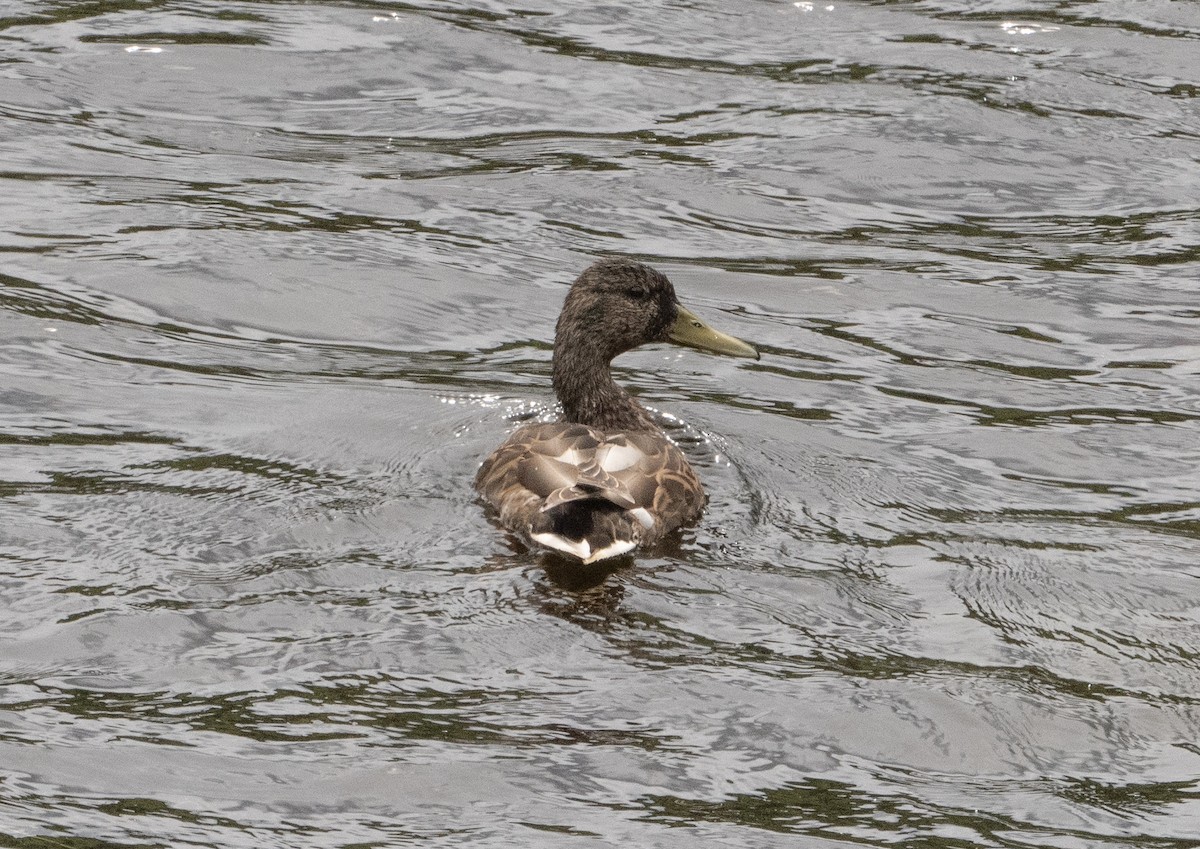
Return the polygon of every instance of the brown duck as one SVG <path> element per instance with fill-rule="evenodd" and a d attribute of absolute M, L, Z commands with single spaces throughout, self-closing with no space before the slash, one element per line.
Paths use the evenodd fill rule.
<path fill-rule="evenodd" d="M 610 363 L 618 355 L 643 344 L 669 341 L 714 352 L 758 359 L 757 351 L 745 343 L 711 328 L 678 303 L 673 286 L 664 275 L 640 263 L 622 259 L 602 259 L 584 271 L 568 292 L 557 324 L 553 360 L 553 385 L 563 411 L 559 422 L 522 425 L 482 463 L 474 485 L 497 514 L 500 523 L 529 542 L 590 564 L 652 543 L 699 516 L 705 503 L 704 488 L 681 451 L 654 422 L 647 411 L 612 379 Z"/>

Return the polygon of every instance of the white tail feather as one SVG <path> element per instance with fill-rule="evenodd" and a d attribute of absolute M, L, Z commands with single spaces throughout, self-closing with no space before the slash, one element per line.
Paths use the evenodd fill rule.
<path fill-rule="evenodd" d="M 590 564 L 597 561 L 621 555 L 630 551 L 636 547 L 636 542 L 629 540 L 617 540 L 609 545 L 594 552 L 588 557 L 583 559 L 583 564 Z"/>
<path fill-rule="evenodd" d="M 576 541 L 568 539 L 560 535 L 548 532 L 542 533 L 535 533 L 531 535 L 532 540 L 546 547 L 577 557 L 585 562 L 591 562 L 587 559 L 591 554 L 590 544 L 585 540 Z"/>
<path fill-rule="evenodd" d="M 553 533 L 545 532 L 530 535 L 532 540 L 548 548 L 568 554 L 578 558 L 585 564 L 589 564 L 605 559 L 618 556 L 627 553 L 636 547 L 636 542 L 629 540 L 617 540 L 605 547 L 592 552 L 589 543 L 585 540 L 575 541 Z"/>

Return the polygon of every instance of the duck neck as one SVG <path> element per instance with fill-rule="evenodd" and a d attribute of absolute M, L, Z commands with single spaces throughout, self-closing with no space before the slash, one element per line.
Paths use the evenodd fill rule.
<path fill-rule="evenodd" d="M 587 344 L 562 345 L 556 340 L 553 362 L 553 383 L 556 394 L 563 408 L 563 421 L 583 424 L 602 430 L 646 431 L 658 429 L 649 414 L 629 393 L 614 382 L 611 373 L 611 356 Z"/>

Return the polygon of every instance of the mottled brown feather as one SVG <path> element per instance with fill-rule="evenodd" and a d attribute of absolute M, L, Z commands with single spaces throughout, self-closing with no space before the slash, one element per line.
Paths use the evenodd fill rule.
<path fill-rule="evenodd" d="M 625 469 L 605 474 L 621 492 L 633 500 L 631 507 L 643 507 L 654 519 L 654 525 L 647 529 L 631 517 L 626 523 L 640 545 L 651 545 L 670 531 L 698 518 L 705 503 L 704 487 L 679 448 L 660 431 L 603 433 L 586 425 L 558 422 L 525 425 L 514 432 L 480 467 L 474 486 L 496 510 L 501 524 L 527 538 L 551 494 L 565 486 L 578 484 L 595 485 L 599 477 L 587 469 L 596 463 L 596 453 L 608 444 L 636 448 L 639 458 Z M 579 456 L 574 478 L 541 474 L 546 459 L 559 457 L 571 450 Z M 603 489 L 593 496 L 596 500 L 611 500 Z M 571 467 L 559 463 L 561 471 Z"/>

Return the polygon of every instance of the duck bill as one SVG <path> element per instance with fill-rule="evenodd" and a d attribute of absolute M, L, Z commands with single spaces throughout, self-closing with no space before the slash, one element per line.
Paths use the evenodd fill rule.
<path fill-rule="evenodd" d="M 674 343 L 715 353 L 759 359 L 757 350 L 743 341 L 712 328 L 683 306 L 676 304 L 678 312 L 677 318 L 667 332 L 668 339 Z"/>

